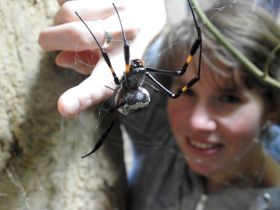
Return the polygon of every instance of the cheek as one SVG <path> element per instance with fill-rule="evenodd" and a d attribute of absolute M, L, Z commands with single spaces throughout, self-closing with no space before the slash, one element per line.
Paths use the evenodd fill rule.
<path fill-rule="evenodd" d="M 179 116 L 178 108 L 177 110 L 175 105 L 174 107 L 174 103 L 170 102 L 170 101 L 169 99 L 167 106 L 167 111 L 169 123 L 173 131 L 176 130 L 177 124 L 179 120 L 178 118 Z"/>
<path fill-rule="evenodd" d="M 167 110 L 169 122 L 171 127 L 173 131 L 175 131 L 179 130 L 181 126 L 185 123 L 186 112 L 186 108 L 185 103 L 183 103 L 180 99 L 176 99 L 176 101 L 173 100 L 175 99 L 169 99 L 167 105 Z"/>
<path fill-rule="evenodd" d="M 235 143 L 240 142 L 240 144 L 246 145 L 244 143 L 248 142 L 248 143 L 252 142 L 256 139 L 258 139 L 260 131 L 261 125 L 261 114 L 258 112 L 253 111 L 255 110 L 248 110 L 245 112 L 237 112 L 233 114 L 231 115 L 233 116 L 228 116 L 224 119 L 223 119 L 221 124 L 225 126 L 224 127 L 226 131 L 227 139 L 230 141 Z"/>

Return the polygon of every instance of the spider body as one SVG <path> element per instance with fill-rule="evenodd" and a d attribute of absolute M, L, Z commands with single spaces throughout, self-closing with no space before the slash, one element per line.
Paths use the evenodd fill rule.
<path fill-rule="evenodd" d="M 115 99 L 118 100 L 124 101 L 123 105 L 118 108 L 118 111 L 123 114 L 126 115 L 127 115 L 139 112 L 144 109 L 150 104 L 151 100 L 149 92 L 145 88 L 141 87 L 137 87 L 135 88 L 131 88 L 122 90 L 121 89 L 119 94 L 117 94 Z"/>
<path fill-rule="evenodd" d="M 189 6 L 195 25 L 197 33 L 197 37 L 190 50 L 189 53 L 180 69 L 174 70 L 166 70 L 149 67 L 144 65 L 144 61 L 140 59 L 134 59 L 130 62 L 129 48 L 122 25 L 122 23 L 117 9 L 113 3 L 113 5 L 118 17 L 122 33 L 124 45 L 124 50 L 125 70 L 122 77 L 118 78 L 111 64 L 110 59 L 106 51 L 101 46 L 90 29 L 77 12 L 75 12 L 78 17 L 84 24 L 94 39 L 100 50 L 101 54 L 108 66 L 112 74 L 115 83 L 117 87 L 114 93 L 114 98 L 115 105 L 109 111 L 113 111 L 117 110 L 121 113 L 126 115 L 138 112 L 146 108 L 151 102 L 150 94 L 147 89 L 143 87 L 143 82 L 147 79 L 161 91 L 171 98 L 175 99 L 179 97 L 196 83 L 200 78 L 202 43 L 202 39 L 200 27 L 198 25 L 191 5 L 190 0 L 186 0 Z M 151 73 L 155 74 L 166 75 L 172 77 L 179 77 L 186 73 L 188 66 L 192 61 L 194 56 L 199 48 L 198 68 L 197 72 L 194 78 L 193 78 L 175 92 L 173 92 L 158 81 Z M 98 150 L 105 140 L 108 134 L 114 125 L 115 119 L 113 119 L 105 131 L 98 140 L 92 151 L 83 157 L 86 157 Z"/>
<path fill-rule="evenodd" d="M 143 61 L 139 59 L 136 59 L 132 60 L 130 65 L 129 68 L 129 72 L 124 72 L 124 76 L 123 74 L 121 85 L 122 83 L 123 88 L 128 88 L 126 89 L 135 88 L 141 86 L 145 78 L 146 70 L 143 64 Z"/>
<path fill-rule="evenodd" d="M 143 60 L 137 59 L 133 59 L 129 67 L 129 71 L 128 73 L 124 73 L 122 79 L 120 80 L 120 84 L 114 99 L 115 103 L 120 105 L 119 106 L 118 111 L 123 114 L 126 115 L 136 113 L 144 109 L 149 105 L 151 101 L 150 94 L 146 88 L 142 87 L 142 84 L 145 78 L 146 69 L 145 68 L 143 64 Z"/>

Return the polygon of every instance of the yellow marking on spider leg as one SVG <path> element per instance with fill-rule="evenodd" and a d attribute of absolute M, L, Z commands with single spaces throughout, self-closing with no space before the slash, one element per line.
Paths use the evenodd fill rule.
<path fill-rule="evenodd" d="M 127 75 L 130 71 L 130 66 L 131 65 L 127 64 L 125 66 L 125 72 Z"/>
<path fill-rule="evenodd" d="M 181 92 L 184 92 L 188 90 L 188 88 L 185 84 L 185 86 L 183 86 L 181 90 L 183 91 Z"/>
<path fill-rule="evenodd" d="M 191 55 L 189 55 L 186 60 L 186 63 L 189 64 L 192 62 L 193 56 Z"/>
<path fill-rule="evenodd" d="M 110 70 L 113 75 L 115 73 L 113 68 L 111 67 L 110 66 Z"/>

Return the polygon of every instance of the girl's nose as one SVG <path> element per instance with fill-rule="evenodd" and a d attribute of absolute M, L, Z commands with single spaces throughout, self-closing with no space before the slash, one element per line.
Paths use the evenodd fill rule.
<path fill-rule="evenodd" d="M 192 129 L 200 131 L 207 131 L 209 132 L 215 130 L 217 126 L 216 122 L 211 114 L 208 107 L 204 105 L 196 105 L 196 106 L 193 110 L 192 108 L 192 113 L 190 113 L 190 125 Z"/>

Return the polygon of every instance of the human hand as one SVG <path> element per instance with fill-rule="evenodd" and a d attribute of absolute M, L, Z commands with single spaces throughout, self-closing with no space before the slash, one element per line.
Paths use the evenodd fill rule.
<path fill-rule="evenodd" d="M 54 26 L 44 29 L 40 34 L 39 39 L 39 43 L 44 50 L 49 51 L 61 51 L 56 58 L 56 64 L 63 67 L 71 68 L 83 74 L 91 74 L 87 79 L 77 86 L 70 89 L 60 96 L 58 103 L 58 109 L 61 115 L 68 117 L 73 116 L 84 110 L 90 106 L 97 104 L 107 99 L 112 95 L 113 91 L 106 87 L 115 88 L 112 75 L 108 67 L 103 58 L 100 58 L 100 52 L 96 43 L 81 21 L 75 16 L 75 10 L 84 19 L 93 32 L 101 46 L 104 44 L 104 34 L 106 30 L 112 32 L 113 41 L 106 49 L 110 57 L 113 66 L 118 76 L 122 75 L 124 68 L 124 64 L 121 29 L 119 22 L 111 2 L 107 1 L 81 0 L 72 1 L 58 0 L 60 7 L 54 18 Z M 120 14 L 127 39 L 131 42 L 131 58 L 141 58 L 145 49 L 149 42 L 159 31 L 162 27 L 165 21 L 165 14 L 162 0 L 156 0 L 152 4 L 145 1 L 135 3 L 138 1 L 120 1 L 115 3 Z M 161 16 L 155 14 L 155 7 Z"/>

